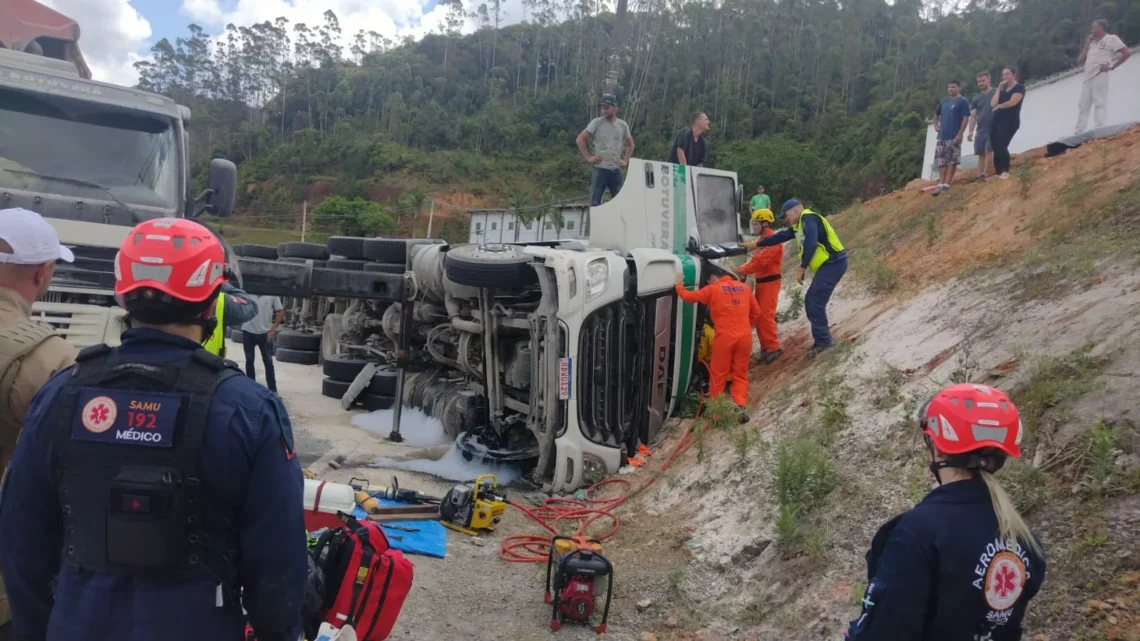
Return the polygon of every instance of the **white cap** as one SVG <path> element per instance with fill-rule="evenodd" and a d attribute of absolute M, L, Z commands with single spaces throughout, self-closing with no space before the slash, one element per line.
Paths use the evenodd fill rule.
<path fill-rule="evenodd" d="M 37 265 L 62 260 L 69 263 L 74 261 L 74 255 L 71 250 L 60 244 L 56 230 L 36 212 L 20 208 L 0 210 L 0 240 L 4 241 L 12 248 L 12 253 L 0 252 L 0 263 L 24 265 Z"/>

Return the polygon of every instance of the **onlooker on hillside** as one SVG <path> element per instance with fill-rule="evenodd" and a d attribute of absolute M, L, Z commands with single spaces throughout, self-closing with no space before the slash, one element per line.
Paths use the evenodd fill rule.
<path fill-rule="evenodd" d="M 1106 123 L 1109 88 L 1109 73 L 1124 63 L 1131 56 L 1131 51 L 1118 36 L 1108 33 L 1108 22 L 1102 19 L 1093 22 L 1084 47 L 1079 57 L 1079 64 L 1084 65 L 1084 78 L 1079 107 L 1079 114 L 1075 132 L 1080 135 L 1086 128 L 1090 111 L 1092 111 L 1094 128 L 1104 127 Z"/>
<path fill-rule="evenodd" d="M 1024 85 L 1017 81 L 1017 70 L 1012 67 L 1004 67 L 1002 74 L 1002 82 L 991 98 L 991 106 L 993 111 L 991 129 L 991 140 L 995 173 L 1002 179 L 1008 179 L 1011 161 L 1009 147 L 1013 137 L 1020 126 L 1020 117 L 1025 91 Z"/>
<path fill-rule="evenodd" d="M 601 206 L 605 190 L 609 190 L 611 199 L 618 194 L 623 184 L 620 167 L 626 167 L 634 151 L 634 141 L 627 123 L 617 117 L 619 107 L 615 95 L 604 94 L 600 103 L 602 116 L 593 119 L 577 137 L 577 145 L 580 152 L 587 162 L 594 168 L 592 176 L 590 206 Z M 592 139 L 593 145 L 593 154 L 587 149 L 587 142 Z"/>
<path fill-rule="evenodd" d="M 961 94 L 961 83 L 957 80 L 951 80 L 947 87 L 948 95 L 937 104 L 935 111 L 935 125 L 938 136 L 935 154 L 935 160 L 940 172 L 940 181 L 931 194 L 936 196 L 949 189 L 961 157 L 961 145 L 970 114 L 970 103 Z"/>
<path fill-rule="evenodd" d="M 277 330 L 284 319 L 283 304 L 278 296 L 255 296 L 258 314 L 251 320 L 241 325 L 243 346 L 245 357 L 245 372 L 249 378 L 256 380 L 255 348 L 260 349 L 265 371 L 266 387 L 276 393 L 275 374 L 272 345 L 276 337 Z"/>
<path fill-rule="evenodd" d="M 762 210 L 771 210 L 771 200 L 769 196 L 765 194 L 765 190 L 763 186 L 757 186 L 757 191 L 750 201 L 750 212 L 756 212 Z"/>
<path fill-rule="evenodd" d="M 667 162 L 690 166 L 703 166 L 707 155 L 707 145 L 704 137 L 710 129 L 708 116 L 702 112 L 696 112 L 690 119 L 690 125 L 684 128 L 676 135 Z"/>
<path fill-rule="evenodd" d="M 971 101 L 971 114 L 968 129 L 967 140 L 974 142 L 974 151 L 978 159 L 979 180 L 987 181 L 989 176 L 988 172 L 992 164 L 992 148 L 990 136 L 992 121 L 992 110 L 991 99 L 996 89 L 991 87 L 991 77 L 989 71 L 983 71 L 976 75 L 976 82 L 980 91 Z"/>

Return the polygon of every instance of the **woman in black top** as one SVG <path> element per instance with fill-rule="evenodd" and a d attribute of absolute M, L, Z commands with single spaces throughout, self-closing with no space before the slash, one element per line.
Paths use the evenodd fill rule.
<path fill-rule="evenodd" d="M 991 125 L 991 141 L 995 173 L 1002 179 L 1008 179 L 1011 162 L 1009 148 L 1012 139 L 1020 126 L 1020 114 L 1026 87 L 1017 80 L 1017 70 L 1012 67 L 1004 67 L 1002 74 L 1002 82 L 994 93 L 991 102 L 993 113 Z"/>

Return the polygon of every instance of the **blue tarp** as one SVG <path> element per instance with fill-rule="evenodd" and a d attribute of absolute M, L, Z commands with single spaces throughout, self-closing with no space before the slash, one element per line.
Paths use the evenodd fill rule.
<path fill-rule="evenodd" d="M 388 537 L 391 548 L 410 554 L 416 554 L 438 558 L 444 558 L 446 554 L 447 541 L 446 528 L 437 521 L 402 521 L 385 523 L 382 525 L 406 527 L 418 530 L 414 532 L 389 528 L 383 528 Z M 358 505 L 354 510 L 353 516 L 359 520 L 367 520 L 367 512 Z M 381 507 L 407 507 L 407 504 L 386 500 L 379 500 Z"/>

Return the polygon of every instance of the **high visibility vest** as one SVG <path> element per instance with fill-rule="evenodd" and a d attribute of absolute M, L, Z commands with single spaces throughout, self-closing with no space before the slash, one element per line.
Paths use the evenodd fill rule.
<path fill-rule="evenodd" d="M 204 348 L 209 352 L 222 358 L 225 358 L 225 341 L 224 320 L 225 296 L 224 292 L 219 292 L 217 299 L 215 311 L 215 316 L 217 323 L 214 331 L 209 340 L 204 344 Z"/>
<path fill-rule="evenodd" d="M 828 260 L 834 254 L 844 251 L 844 247 L 839 238 L 827 219 L 806 208 L 802 213 L 800 218 L 792 228 L 795 234 L 799 248 L 799 255 L 802 261 L 804 239 L 803 226 L 803 218 L 810 215 L 818 217 L 824 229 L 824 236 L 818 238 L 815 252 L 808 264 L 808 269 L 813 273 Z"/>

